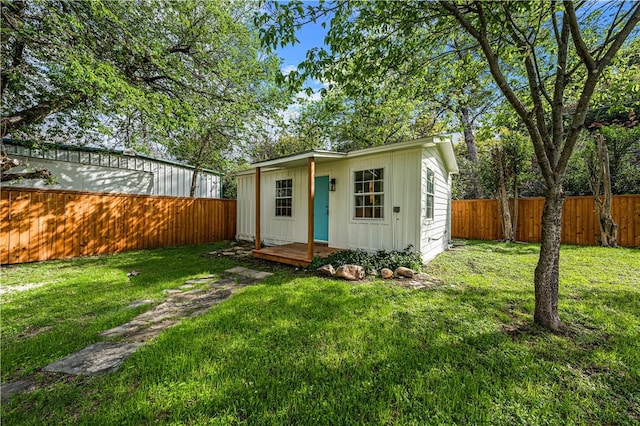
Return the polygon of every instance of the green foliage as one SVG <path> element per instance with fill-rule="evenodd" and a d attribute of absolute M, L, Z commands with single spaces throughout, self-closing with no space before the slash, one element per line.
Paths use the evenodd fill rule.
<path fill-rule="evenodd" d="M 307 104 L 296 121 L 298 127 L 304 129 L 310 126 L 317 130 L 317 139 L 327 142 L 336 151 L 349 151 L 410 140 L 433 134 L 440 130 L 432 113 L 433 109 L 428 102 L 418 97 L 411 97 L 384 82 L 361 92 L 356 96 L 338 88 L 327 91 L 319 101 Z M 315 135 L 311 131 L 303 135 Z"/>
<path fill-rule="evenodd" d="M 379 250 L 375 253 L 371 253 L 360 249 L 354 250 L 345 250 L 336 252 L 324 258 L 315 257 L 308 267 L 309 270 L 314 270 L 324 265 L 331 264 L 336 268 L 345 264 L 353 264 L 362 266 L 367 271 L 378 271 L 383 268 L 387 268 L 394 270 L 398 267 L 403 266 L 419 272 L 424 266 L 420 253 L 416 252 L 411 245 L 402 250 L 393 250 L 388 252 L 384 250 Z"/>
<path fill-rule="evenodd" d="M 213 2 L 156 0 L 136 2 L 118 0 L 106 2 L 31 1 L 3 1 L 2 52 L 2 135 L 37 137 L 68 142 L 95 142 L 114 139 L 128 147 L 143 149 L 150 145 L 163 144 L 170 155 L 199 167 L 224 169 L 226 157 L 235 153 L 234 147 L 260 137 L 270 125 L 267 121 L 288 101 L 289 93 L 276 86 L 275 77 L 279 70 L 279 58 L 262 52 L 252 19 L 257 4 L 245 2 Z"/>
<path fill-rule="evenodd" d="M 612 190 L 613 195 L 624 194 L 640 194 L 640 126 L 629 128 L 618 125 L 602 126 L 598 131 L 603 133 L 609 156 Z M 567 177 L 564 188 L 568 195 L 591 195 L 589 184 L 587 163 L 594 162 L 596 148 L 593 135 L 585 133 L 582 138 L 578 147 L 576 155 L 572 158 L 568 166 Z"/>
<path fill-rule="evenodd" d="M 500 184 L 498 161 L 501 161 L 505 174 L 507 189 L 511 197 L 515 196 L 514 189 L 519 193 L 521 182 L 527 177 L 527 173 L 532 167 L 533 149 L 526 136 L 519 132 L 510 130 L 506 128 L 500 128 L 496 135 L 479 141 L 481 165 L 481 176 L 485 193 L 495 195 Z"/>

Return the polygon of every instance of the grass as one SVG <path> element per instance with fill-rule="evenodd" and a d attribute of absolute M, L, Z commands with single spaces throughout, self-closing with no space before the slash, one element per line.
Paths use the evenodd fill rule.
<path fill-rule="evenodd" d="M 537 245 L 470 242 L 464 247 L 442 254 L 428 266 L 428 272 L 443 281 L 432 290 L 411 290 L 376 280 L 356 284 L 316 277 L 287 267 L 258 285 L 247 288 L 205 315 L 168 330 L 134 354 L 117 372 L 107 376 L 62 378 L 38 372 L 44 365 L 96 341 L 98 332 L 126 321 L 149 307 L 131 311 L 123 308 L 132 300 L 144 298 L 162 299 L 162 289 L 175 288 L 187 279 L 221 271 L 236 265 L 237 261 L 200 256 L 212 247 L 194 247 L 125 253 L 107 257 L 51 262 L 7 268 L 2 271 L 3 285 L 49 282 L 33 290 L 2 295 L 2 381 L 31 377 L 40 387 L 1 404 L 2 421 L 14 424 L 344 424 L 639 424 L 640 410 L 640 250 L 565 246 L 561 254 L 560 314 L 566 326 L 560 333 L 548 333 L 533 326 L 533 273 L 538 253 Z M 129 270 L 141 270 L 140 276 L 126 278 Z"/>

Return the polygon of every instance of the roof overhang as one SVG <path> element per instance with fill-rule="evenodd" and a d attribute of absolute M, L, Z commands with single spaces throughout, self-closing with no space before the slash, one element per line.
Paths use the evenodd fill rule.
<path fill-rule="evenodd" d="M 437 142 L 437 146 L 449 173 L 458 174 L 459 171 L 451 137 L 445 137 L 447 138 L 442 138 Z"/>
<path fill-rule="evenodd" d="M 422 147 L 436 147 L 442 156 L 448 171 L 451 173 L 457 173 L 459 172 L 453 148 L 452 140 L 450 136 L 431 136 L 415 140 L 367 148 L 359 150 L 347 152 L 342 152 L 315 150 L 294 154 L 278 158 L 258 162 L 251 165 L 253 169 L 260 168 L 265 171 L 306 166 L 309 158 L 313 158 L 316 163 L 320 163 L 382 153 L 388 152 L 405 150 Z M 251 170 L 237 172 L 236 175 L 242 175 L 251 173 Z"/>
<path fill-rule="evenodd" d="M 269 160 L 259 162 L 251 164 L 253 168 L 290 168 L 304 166 L 308 164 L 308 159 L 313 158 L 316 163 L 326 162 L 332 160 L 345 158 L 348 154 L 346 153 L 331 151 L 312 150 L 312 151 L 303 152 Z"/>

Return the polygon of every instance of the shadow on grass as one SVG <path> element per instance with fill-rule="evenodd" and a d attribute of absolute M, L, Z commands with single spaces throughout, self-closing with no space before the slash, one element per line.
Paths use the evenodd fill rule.
<path fill-rule="evenodd" d="M 143 299 L 162 300 L 167 297 L 162 290 L 179 287 L 191 278 L 211 274 L 221 274 L 224 270 L 243 264 L 238 259 L 213 258 L 205 254 L 228 244 L 223 242 L 218 244 L 128 252 L 106 256 L 46 262 L 15 267 L 8 276 L 18 284 L 27 279 L 52 281 L 49 285 L 22 292 L 14 292 L 4 295 L 2 301 L 2 321 L 1 340 L 3 381 L 19 379 L 38 370 L 48 364 L 101 339 L 97 333 L 126 322 L 151 307 L 146 305 L 135 309 L 126 309 L 127 305 L 135 300 Z M 138 271 L 136 276 L 127 277 L 127 272 Z"/>
<path fill-rule="evenodd" d="M 614 384 L 604 379 L 602 386 L 588 390 L 566 365 L 576 355 L 572 349 L 560 354 L 561 345 L 546 334 L 523 330 L 524 341 L 516 341 L 490 324 L 472 326 L 476 312 L 459 313 L 446 295 L 436 292 L 418 294 L 391 288 L 363 291 L 345 284 L 316 280 L 313 284 L 283 283 L 277 287 L 259 286 L 245 291 L 200 319 L 171 330 L 135 355 L 118 375 L 95 384 L 102 387 L 95 405 L 78 417 L 81 422 L 135 423 L 140 422 L 285 424 L 440 423 L 525 423 L 574 421 L 589 422 L 593 407 L 581 407 L 581 392 L 588 392 L 588 398 L 604 398 Z M 433 316 L 446 315 L 446 322 Z"/>
<path fill-rule="evenodd" d="M 532 302 L 532 287 L 519 284 L 505 288 L 486 282 L 464 285 L 455 290 L 411 291 L 377 283 L 356 285 L 311 277 L 303 278 L 282 270 L 262 284 L 248 288 L 205 315 L 166 331 L 128 360 L 118 372 L 83 385 L 82 393 L 73 386 L 59 386 L 53 393 L 39 392 L 22 397 L 3 410 L 5 421 L 37 424 L 43 418 L 52 423 L 123 424 L 173 423 L 178 424 L 389 424 L 393 423 L 436 424 L 628 424 L 637 408 L 638 361 L 629 360 L 638 347 L 633 333 L 623 329 L 608 337 L 596 329 L 589 331 L 591 316 L 566 335 L 555 335 L 524 327 L 509 335 L 495 318 Z M 122 271 L 137 268 L 181 268 L 181 261 L 170 253 L 146 261 L 121 265 Z M 606 305 L 637 294 L 621 290 L 602 300 Z M 589 295 L 589 305 L 600 300 Z M 152 283 L 158 276 L 147 277 Z"/>

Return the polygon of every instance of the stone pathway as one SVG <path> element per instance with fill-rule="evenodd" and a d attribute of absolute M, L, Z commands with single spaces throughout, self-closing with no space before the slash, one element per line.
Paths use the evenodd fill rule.
<path fill-rule="evenodd" d="M 249 285 L 257 283 L 272 275 L 268 272 L 258 271 L 242 267 L 235 267 L 225 271 L 229 277 L 220 279 L 213 275 L 187 281 L 177 289 L 164 290 L 168 298 L 150 310 L 139 315 L 129 322 L 102 332 L 100 336 L 108 340 L 96 343 L 44 367 L 42 371 L 78 375 L 97 375 L 115 371 L 132 354 L 146 342 L 157 336 L 164 330 L 180 323 L 183 319 L 196 317 L 207 312 L 216 305 L 227 299 L 235 292 Z M 27 390 L 32 383 L 27 380 L 3 384 L 0 388 L 0 394 L 3 400 L 16 393 Z M 127 309 L 154 303 L 152 300 L 139 300 L 131 303 Z"/>

